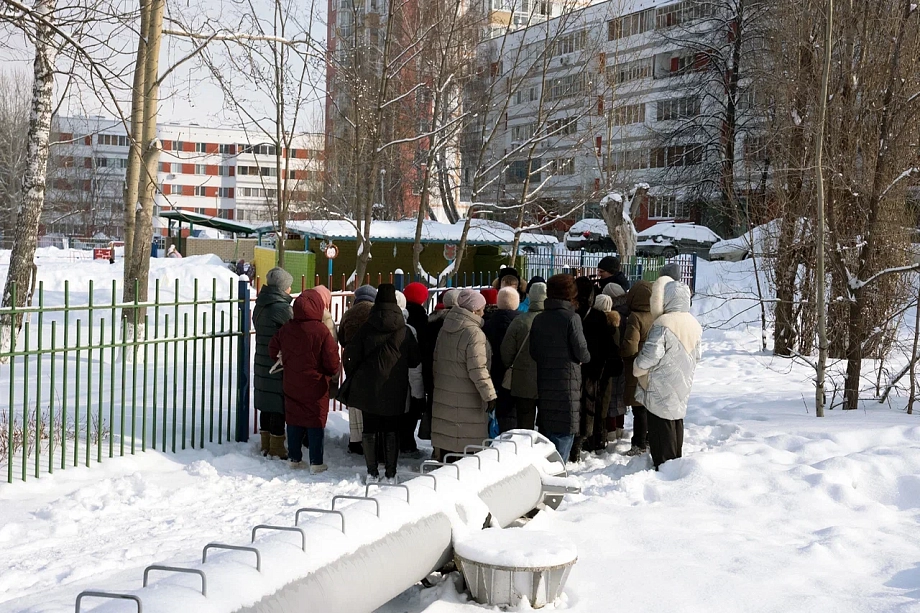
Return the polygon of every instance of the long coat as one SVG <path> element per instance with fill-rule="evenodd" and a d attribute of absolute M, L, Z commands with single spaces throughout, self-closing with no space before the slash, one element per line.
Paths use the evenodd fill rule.
<path fill-rule="evenodd" d="M 490 366 L 490 373 L 494 387 L 498 393 L 507 368 L 502 358 L 500 360 L 502 343 L 510 326 L 520 313 L 515 310 L 500 309 L 496 311 L 490 319 L 483 326 L 483 331 L 489 343 L 491 352 L 494 357 Z"/>
<path fill-rule="evenodd" d="M 626 404 L 630 406 L 642 406 L 635 396 L 637 379 L 633 372 L 633 362 L 641 350 L 655 319 L 650 310 L 652 290 L 652 285 L 645 281 L 639 281 L 630 290 L 627 295 L 627 306 L 631 309 L 620 347 L 620 353 L 622 358 L 625 378 L 624 396 Z"/>
<path fill-rule="evenodd" d="M 416 339 L 405 322 L 402 311 L 396 304 L 378 304 L 373 307 L 367 320 L 347 346 L 344 353 L 344 364 L 346 376 L 355 380 L 349 391 L 348 405 L 358 408 L 367 414 L 389 417 L 402 415 L 406 410 L 406 403 L 409 391 L 409 370 L 419 366 L 421 361 L 420 351 Z M 419 389 L 416 395 L 421 395 L 423 390 Z"/>
<path fill-rule="evenodd" d="M 501 346 L 501 357 L 507 368 L 513 367 L 511 393 L 514 398 L 538 399 L 537 376 L 537 366 L 529 351 L 531 326 L 534 320 L 544 309 L 544 302 L 530 302 L 527 312 L 516 317 L 509 327 Z"/>
<path fill-rule="evenodd" d="M 374 303 L 367 301 L 363 301 L 354 304 L 342 315 L 338 331 L 338 341 L 343 348 L 347 346 L 348 342 L 355 337 L 358 331 L 367 320 Z"/>
<path fill-rule="evenodd" d="M 561 435 L 578 434 L 580 429 L 580 404 L 582 387 L 581 364 L 589 362 L 591 358 L 583 332 L 581 320 L 570 302 L 556 299 L 547 299 L 544 304 L 544 312 L 536 316 L 532 324 L 529 351 L 536 364 L 540 414 L 540 431 Z"/>
<path fill-rule="evenodd" d="M 488 435 L 488 417 L 485 409 L 488 402 L 496 398 L 496 393 L 489 374 L 491 351 L 487 340 L 481 328 L 482 318 L 461 307 L 452 307 L 445 319 L 437 339 L 433 361 L 434 385 L 432 416 L 432 447 L 460 453 L 467 444 L 479 445 Z"/>
<path fill-rule="evenodd" d="M 275 287 L 264 285 L 258 294 L 252 316 L 256 337 L 256 342 L 253 373 L 254 401 L 255 408 L 263 412 L 284 414 L 283 372 L 269 373 L 275 362 L 269 355 L 269 346 L 272 339 L 282 326 L 292 318 L 293 314 L 291 306 L 292 296 Z"/>
<path fill-rule="evenodd" d="M 273 360 L 281 353 L 283 365 L 283 384 L 286 422 L 290 425 L 311 428 L 325 428 L 329 405 L 329 378 L 338 373 L 340 362 L 336 344 L 331 334 L 322 320 L 324 308 L 321 296 L 313 290 L 306 290 L 293 303 L 293 319 L 284 325 L 270 342 L 269 353 Z"/>

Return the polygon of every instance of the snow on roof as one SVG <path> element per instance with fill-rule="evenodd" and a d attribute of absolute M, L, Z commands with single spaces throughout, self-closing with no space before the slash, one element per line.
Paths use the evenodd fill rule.
<path fill-rule="evenodd" d="M 308 220 L 288 222 L 287 227 L 290 231 L 313 238 L 327 238 L 343 240 L 355 240 L 357 235 L 355 223 L 349 220 Z M 470 244 L 503 245 L 512 245 L 514 238 L 514 230 L 508 225 L 496 221 L 473 219 L 467 238 Z M 415 238 L 416 220 L 403 221 L 373 221 L 371 225 L 371 241 L 413 242 Z M 445 224 L 425 219 L 422 229 L 422 241 L 429 243 L 460 243 L 464 221 L 460 221 L 455 224 Z M 549 235 L 521 233 L 520 245 L 536 245 L 557 243 L 556 237 Z"/>
<path fill-rule="evenodd" d="M 687 223 L 664 222 L 657 224 L 638 233 L 639 240 L 659 236 L 681 240 L 694 240 L 700 242 L 709 242 L 722 240 L 721 238 L 710 229 L 705 226 Z"/>
<path fill-rule="evenodd" d="M 604 236 L 608 236 L 608 229 L 605 221 L 601 219 L 586 218 L 579 221 L 572 225 L 570 229 L 570 233 L 575 234 L 579 234 L 587 232 Z"/>

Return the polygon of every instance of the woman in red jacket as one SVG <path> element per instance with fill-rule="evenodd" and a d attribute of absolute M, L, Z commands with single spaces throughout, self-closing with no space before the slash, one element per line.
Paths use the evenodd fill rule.
<path fill-rule="evenodd" d="M 283 386 L 289 457 L 295 467 L 303 468 L 303 455 L 302 446 L 305 435 L 309 444 L 310 473 L 316 474 L 325 471 L 327 467 L 323 462 L 323 440 L 329 405 L 329 378 L 337 374 L 340 364 L 336 343 L 323 321 L 324 304 L 322 296 L 314 290 L 306 290 L 293 302 L 293 319 L 283 326 L 270 342 L 269 353 L 272 359 L 281 357 L 283 365 Z"/>

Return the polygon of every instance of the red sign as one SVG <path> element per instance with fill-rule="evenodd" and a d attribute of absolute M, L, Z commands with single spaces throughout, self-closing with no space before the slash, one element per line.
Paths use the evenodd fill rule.
<path fill-rule="evenodd" d="M 112 260 L 113 251 L 111 248 L 93 248 L 93 260 Z"/>

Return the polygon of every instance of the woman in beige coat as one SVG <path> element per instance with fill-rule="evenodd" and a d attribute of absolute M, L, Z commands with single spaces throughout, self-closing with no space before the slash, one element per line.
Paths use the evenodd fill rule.
<path fill-rule="evenodd" d="M 482 328 L 482 315 L 486 301 L 479 292 L 464 289 L 457 298 L 457 305 L 452 307 L 437 338 L 433 362 L 434 387 L 432 417 L 432 444 L 439 459 L 447 452 L 462 452 L 466 445 L 479 445 L 488 435 L 488 411 L 494 410 L 496 394 L 490 375 L 491 349 Z"/>

